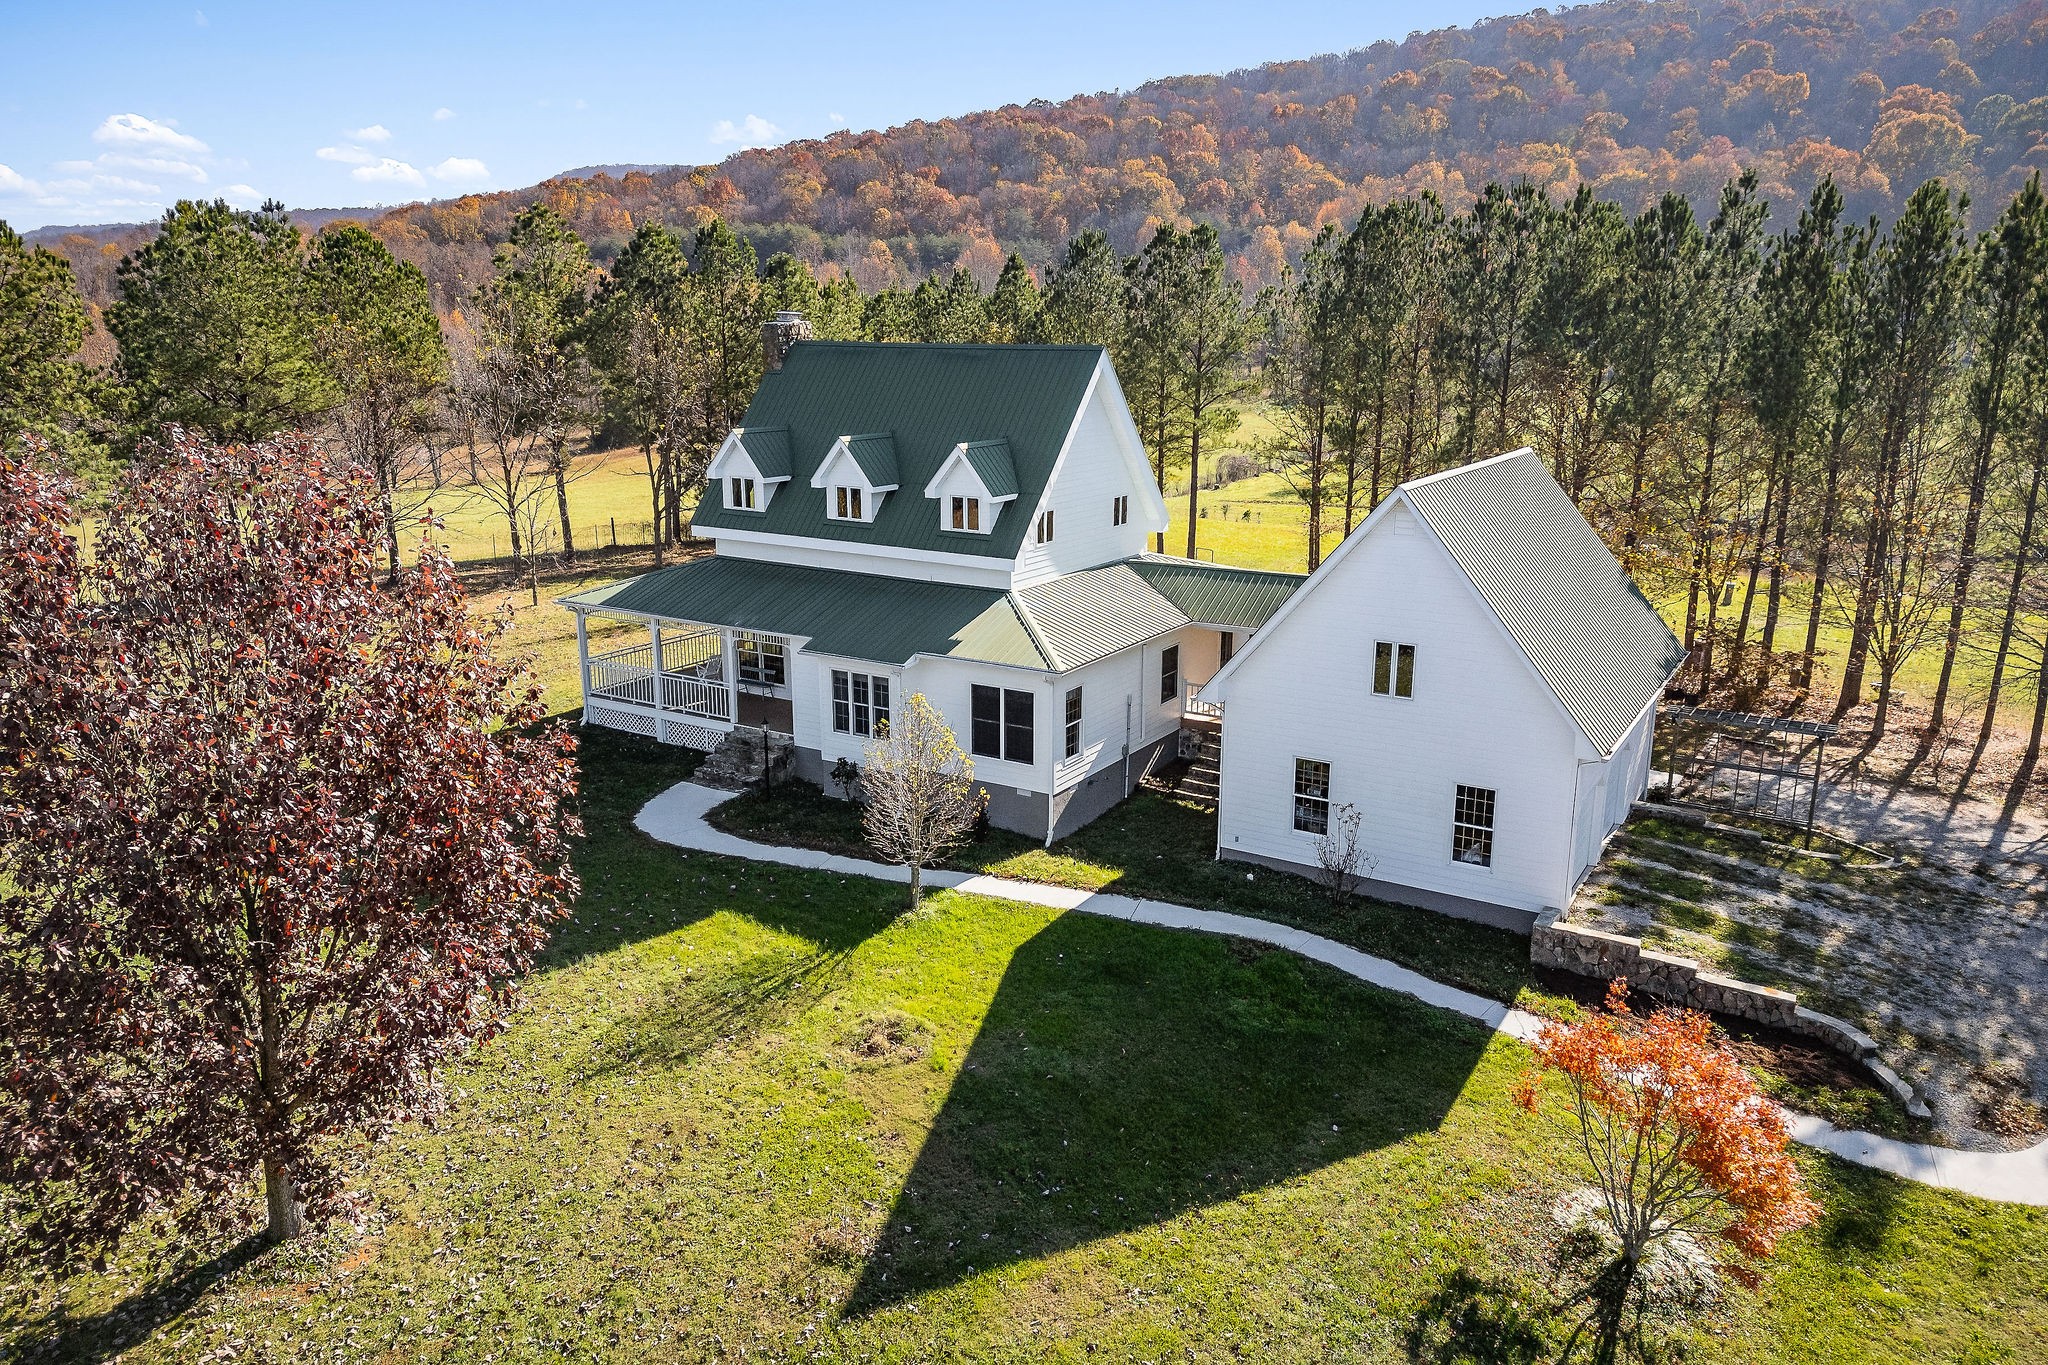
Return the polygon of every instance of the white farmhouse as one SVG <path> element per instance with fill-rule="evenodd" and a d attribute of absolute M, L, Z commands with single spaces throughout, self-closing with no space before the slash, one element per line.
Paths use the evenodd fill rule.
<path fill-rule="evenodd" d="M 948 720 L 989 793 L 991 823 L 1047 840 L 1075 829 L 1125 797 L 1190 724 L 1215 720 L 1194 694 L 1304 580 L 1144 554 L 1147 537 L 1167 526 L 1167 513 L 1107 354 L 1097 347 L 871 344 L 796 340 L 793 318 L 763 329 L 769 369 L 744 419 L 717 451 L 693 528 L 714 543 L 713 555 L 563 599 L 577 615 L 586 722 L 709 749 L 740 726 L 789 737 L 798 774 L 827 788 L 838 759 L 860 762 L 869 740 L 908 694 L 923 693 Z M 594 656 L 588 647 L 590 617 L 630 621 L 644 637 Z"/>
<path fill-rule="evenodd" d="M 1348 805 L 1361 816 L 1362 844 L 1375 861 L 1365 889 L 1381 897 L 1526 929 L 1544 907 L 1561 907 L 1647 784 L 1657 698 L 1682 659 L 1680 644 L 1533 453 L 1525 449 L 1400 485 L 1205 686 L 1200 699 L 1223 706 L 1218 856 L 1314 872 L 1319 841 Z"/>

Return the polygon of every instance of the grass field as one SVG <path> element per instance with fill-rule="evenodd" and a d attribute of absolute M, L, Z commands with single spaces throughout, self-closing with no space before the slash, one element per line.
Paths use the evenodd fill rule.
<path fill-rule="evenodd" d="M 153 1270 L 142 1238 L 106 1272 L 52 1280 L 13 1274 L 0 1309 L 0 1355 L 27 1360 L 227 1361 L 730 1360 L 1198 1360 L 1534 1361 L 1552 1356 L 1569 1322 L 1545 1311 L 1573 1281 L 1548 1209 L 1575 1178 L 1562 1114 L 1521 1115 L 1508 1094 L 1528 1063 L 1520 1046 L 1280 951 L 943 892 L 905 918 L 899 887 L 694 855 L 655 845 L 630 830 L 631 812 L 689 767 L 683 754 L 600 733 L 587 736 L 585 897 L 551 949 L 510 1032 L 455 1071 L 449 1112 L 352 1153 L 364 1222 L 279 1253 L 249 1245 L 196 1248 L 182 1272 Z M 1732 1285 L 1692 1322 L 1670 1325 L 1688 1362 L 2030 1362 L 2048 1340 L 2048 1214 L 1952 1197 L 1809 1155 L 1801 1158 L 1828 1215 L 1786 1245 L 1755 1291 Z"/>

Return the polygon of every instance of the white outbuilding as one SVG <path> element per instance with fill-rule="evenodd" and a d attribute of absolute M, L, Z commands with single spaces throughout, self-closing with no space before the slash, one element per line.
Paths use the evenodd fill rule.
<path fill-rule="evenodd" d="M 1222 706 L 1218 857 L 1314 873 L 1321 841 L 1353 811 L 1370 864 L 1364 890 L 1384 898 L 1526 930 L 1544 907 L 1563 907 L 1649 780 L 1657 699 L 1684 657 L 1679 642 L 1532 451 L 1524 449 L 1400 485 L 1201 690 L 1200 701 Z"/>

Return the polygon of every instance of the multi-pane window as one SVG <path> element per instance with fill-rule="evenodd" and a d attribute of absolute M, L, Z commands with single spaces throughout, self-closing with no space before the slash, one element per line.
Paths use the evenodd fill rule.
<path fill-rule="evenodd" d="M 1162 652 L 1160 659 L 1160 702 L 1172 701 L 1178 696 L 1180 672 L 1180 654 L 1178 645 L 1167 646 Z"/>
<path fill-rule="evenodd" d="M 1491 866 L 1496 794 L 1494 790 L 1459 784 L 1456 789 L 1452 846 L 1452 857 L 1456 862 L 1478 866 Z"/>
<path fill-rule="evenodd" d="M 1049 508 L 1042 511 L 1037 521 L 1035 538 L 1037 543 L 1045 543 L 1051 541 L 1054 537 L 1054 511 Z"/>
<path fill-rule="evenodd" d="M 1234 656 L 1235 648 L 1235 637 L 1233 632 L 1226 631 L 1220 633 L 1219 642 L 1219 665 L 1228 664 Z"/>
<path fill-rule="evenodd" d="M 1071 759 L 1080 753 L 1082 726 L 1082 688 L 1076 687 L 1068 691 L 1065 698 L 1065 737 L 1064 756 Z"/>
<path fill-rule="evenodd" d="M 730 510 L 756 510 L 757 494 L 756 481 L 752 478 L 733 476 L 728 479 L 728 492 L 727 505 Z"/>
<path fill-rule="evenodd" d="M 951 500 L 951 513 L 950 524 L 952 530 L 977 532 L 981 530 L 981 500 L 977 497 L 953 496 Z"/>
<path fill-rule="evenodd" d="M 890 680 L 885 676 L 838 670 L 832 670 L 832 697 L 833 727 L 836 732 L 878 737 L 886 733 L 890 719 Z"/>
<path fill-rule="evenodd" d="M 742 632 L 735 636 L 735 650 L 738 676 L 744 682 L 782 687 L 786 681 L 786 648 L 784 642 Z"/>
<path fill-rule="evenodd" d="M 1388 695 L 1406 698 L 1413 696 L 1415 645 L 1380 641 L 1375 643 L 1373 682 L 1373 692 L 1378 695 Z"/>
<path fill-rule="evenodd" d="M 834 496 L 835 519 L 857 521 L 865 520 L 863 509 L 863 490 L 856 486 L 836 486 L 832 489 Z"/>
<path fill-rule="evenodd" d="M 1034 762 L 1034 696 L 1028 692 L 972 684 L 971 702 L 970 749 L 974 755 L 1027 764 Z"/>
<path fill-rule="evenodd" d="M 1295 765 L 1293 824 L 1294 830 L 1320 836 L 1328 834 L 1329 824 L 1331 765 L 1327 762 L 1297 757 Z"/>
<path fill-rule="evenodd" d="M 1129 514 L 1129 495 L 1118 495 L 1113 501 L 1112 526 L 1122 526 L 1128 522 Z"/>

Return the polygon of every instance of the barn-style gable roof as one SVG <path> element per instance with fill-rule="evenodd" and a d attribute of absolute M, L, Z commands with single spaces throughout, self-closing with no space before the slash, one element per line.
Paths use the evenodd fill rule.
<path fill-rule="evenodd" d="M 1271 637 L 1293 604 L 1308 597 L 1354 546 L 1404 504 L 1433 532 L 1581 731 L 1602 755 L 1611 755 L 1684 658 L 1680 643 L 1531 449 L 1526 448 L 1400 485 L 1360 531 L 1338 548 L 1292 599 L 1210 684 L 1220 696 L 1241 663 Z"/>

